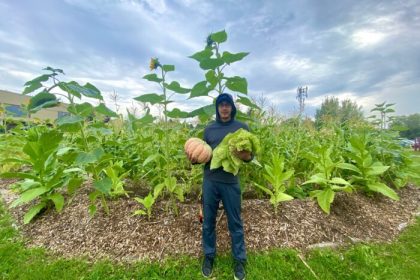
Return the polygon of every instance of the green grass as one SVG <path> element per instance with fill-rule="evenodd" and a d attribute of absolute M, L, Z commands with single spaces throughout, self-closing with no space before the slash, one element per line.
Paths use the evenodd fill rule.
<path fill-rule="evenodd" d="M 143 262 L 132 264 L 118 264 L 103 260 L 91 263 L 84 259 L 71 259 L 55 258 L 42 249 L 32 249 L 26 248 L 21 236 L 11 225 L 11 219 L 4 206 L 0 202 L 0 279 L 133 279 L 202 279 L 200 272 L 200 260 L 189 257 L 171 258 L 161 264 L 157 263 Z M 348 249 L 332 250 L 317 250 L 309 252 L 305 257 L 306 262 L 320 279 L 417 279 L 420 274 L 420 218 L 403 233 L 397 241 L 391 244 L 361 244 Z M 280 249 L 261 253 L 249 253 L 247 270 L 248 274 L 247 279 L 316 279 L 300 259 L 296 251 Z M 213 279 L 233 279 L 231 258 L 227 255 L 217 257 Z"/>

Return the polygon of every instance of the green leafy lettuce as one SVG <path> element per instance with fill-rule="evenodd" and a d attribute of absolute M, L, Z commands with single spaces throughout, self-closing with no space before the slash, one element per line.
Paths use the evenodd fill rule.
<path fill-rule="evenodd" d="M 235 175 L 239 172 L 239 169 L 243 162 L 242 160 L 235 156 L 234 151 L 248 151 L 254 154 L 258 154 L 261 148 L 259 139 L 254 135 L 246 130 L 241 128 L 235 132 L 227 134 L 219 145 L 214 149 L 212 158 L 210 166 L 210 169 L 214 169 L 218 168 L 222 166 L 224 171 L 231 173 Z"/>

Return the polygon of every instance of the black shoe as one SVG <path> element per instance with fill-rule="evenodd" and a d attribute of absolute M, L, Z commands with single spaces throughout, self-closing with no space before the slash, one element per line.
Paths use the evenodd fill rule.
<path fill-rule="evenodd" d="M 239 261 L 235 261 L 234 268 L 234 279 L 237 280 L 245 280 L 246 273 L 245 272 L 245 267 L 244 262 Z"/>
<path fill-rule="evenodd" d="M 206 256 L 203 261 L 202 268 L 202 275 L 207 278 L 211 276 L 213 270 L 214 258 L 208 257 Z"/>

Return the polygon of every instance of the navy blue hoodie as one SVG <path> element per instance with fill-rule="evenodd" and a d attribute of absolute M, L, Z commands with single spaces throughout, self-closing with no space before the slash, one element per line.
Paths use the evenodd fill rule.
<path fill-rule="evenodd" d="M 204 141 L 208 143 L 213 150 L 221 143 L 223 139 L 228 133 L 232 133 L 241 128 L 245 129 L 249 131 L 248 125 L 239 121 L 235 120 L 236 112 L 236 108 L 232 96 L 226 93 L 223 93 L 218 96 L 216 100 L 216 120 L 207 125 L 204 131 Z M 225 172 L 222 167 L 216 169 L 210 170 L 210 161 L 204 165 L 204 179 L 220 182 L 227 183 L 239 183 L 239 178 L 231 173 Z M 218 110 L 218 105 L 223 102 L 228 102 L 232 106 L 231 119 L 227 122 L 223 122 L 220 117 Z"/>

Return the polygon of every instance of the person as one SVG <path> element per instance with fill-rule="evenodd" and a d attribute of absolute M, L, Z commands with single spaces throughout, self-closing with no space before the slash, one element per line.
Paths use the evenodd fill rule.
<path fill-rule="evenodd" d="M 225 172 L 222 167 L 210 171 L 210 162 L 207 162 L 204 167 L 204 175 L 202 191 L 203 214 L 202 241 L 204 256 L 201 270 L 204 277 L 210 277 L 212 273 L 216 252 L 216 218 L 220 200 L 222 201 L 227 216 L 229 233 L 230 233 L 232 254 L 234 259 L 234 279 L 241 280 L 245 279 L 246 250 L 245 246 L 243 224 L 241 217 L 241 191 L 239 183 L 239 178 L 231 173 Z M 248 125 L 239 121 L 235 120 L 236 108 L 231 95 L 226 93 L 221 93 L 216 100 L 216 120 L 207 125 L 204 131 L 204 140 L 214 150 L 228 133 L 232 133 L 241 128 L 245 129 L 249 131 Z M 234 151 L 235 155 L 243 161 L 248 162 L 252 160 L 253 156 L 251 152 L 245 151 Z M 189 159 L 194 163 L 194 159 Z"/>

